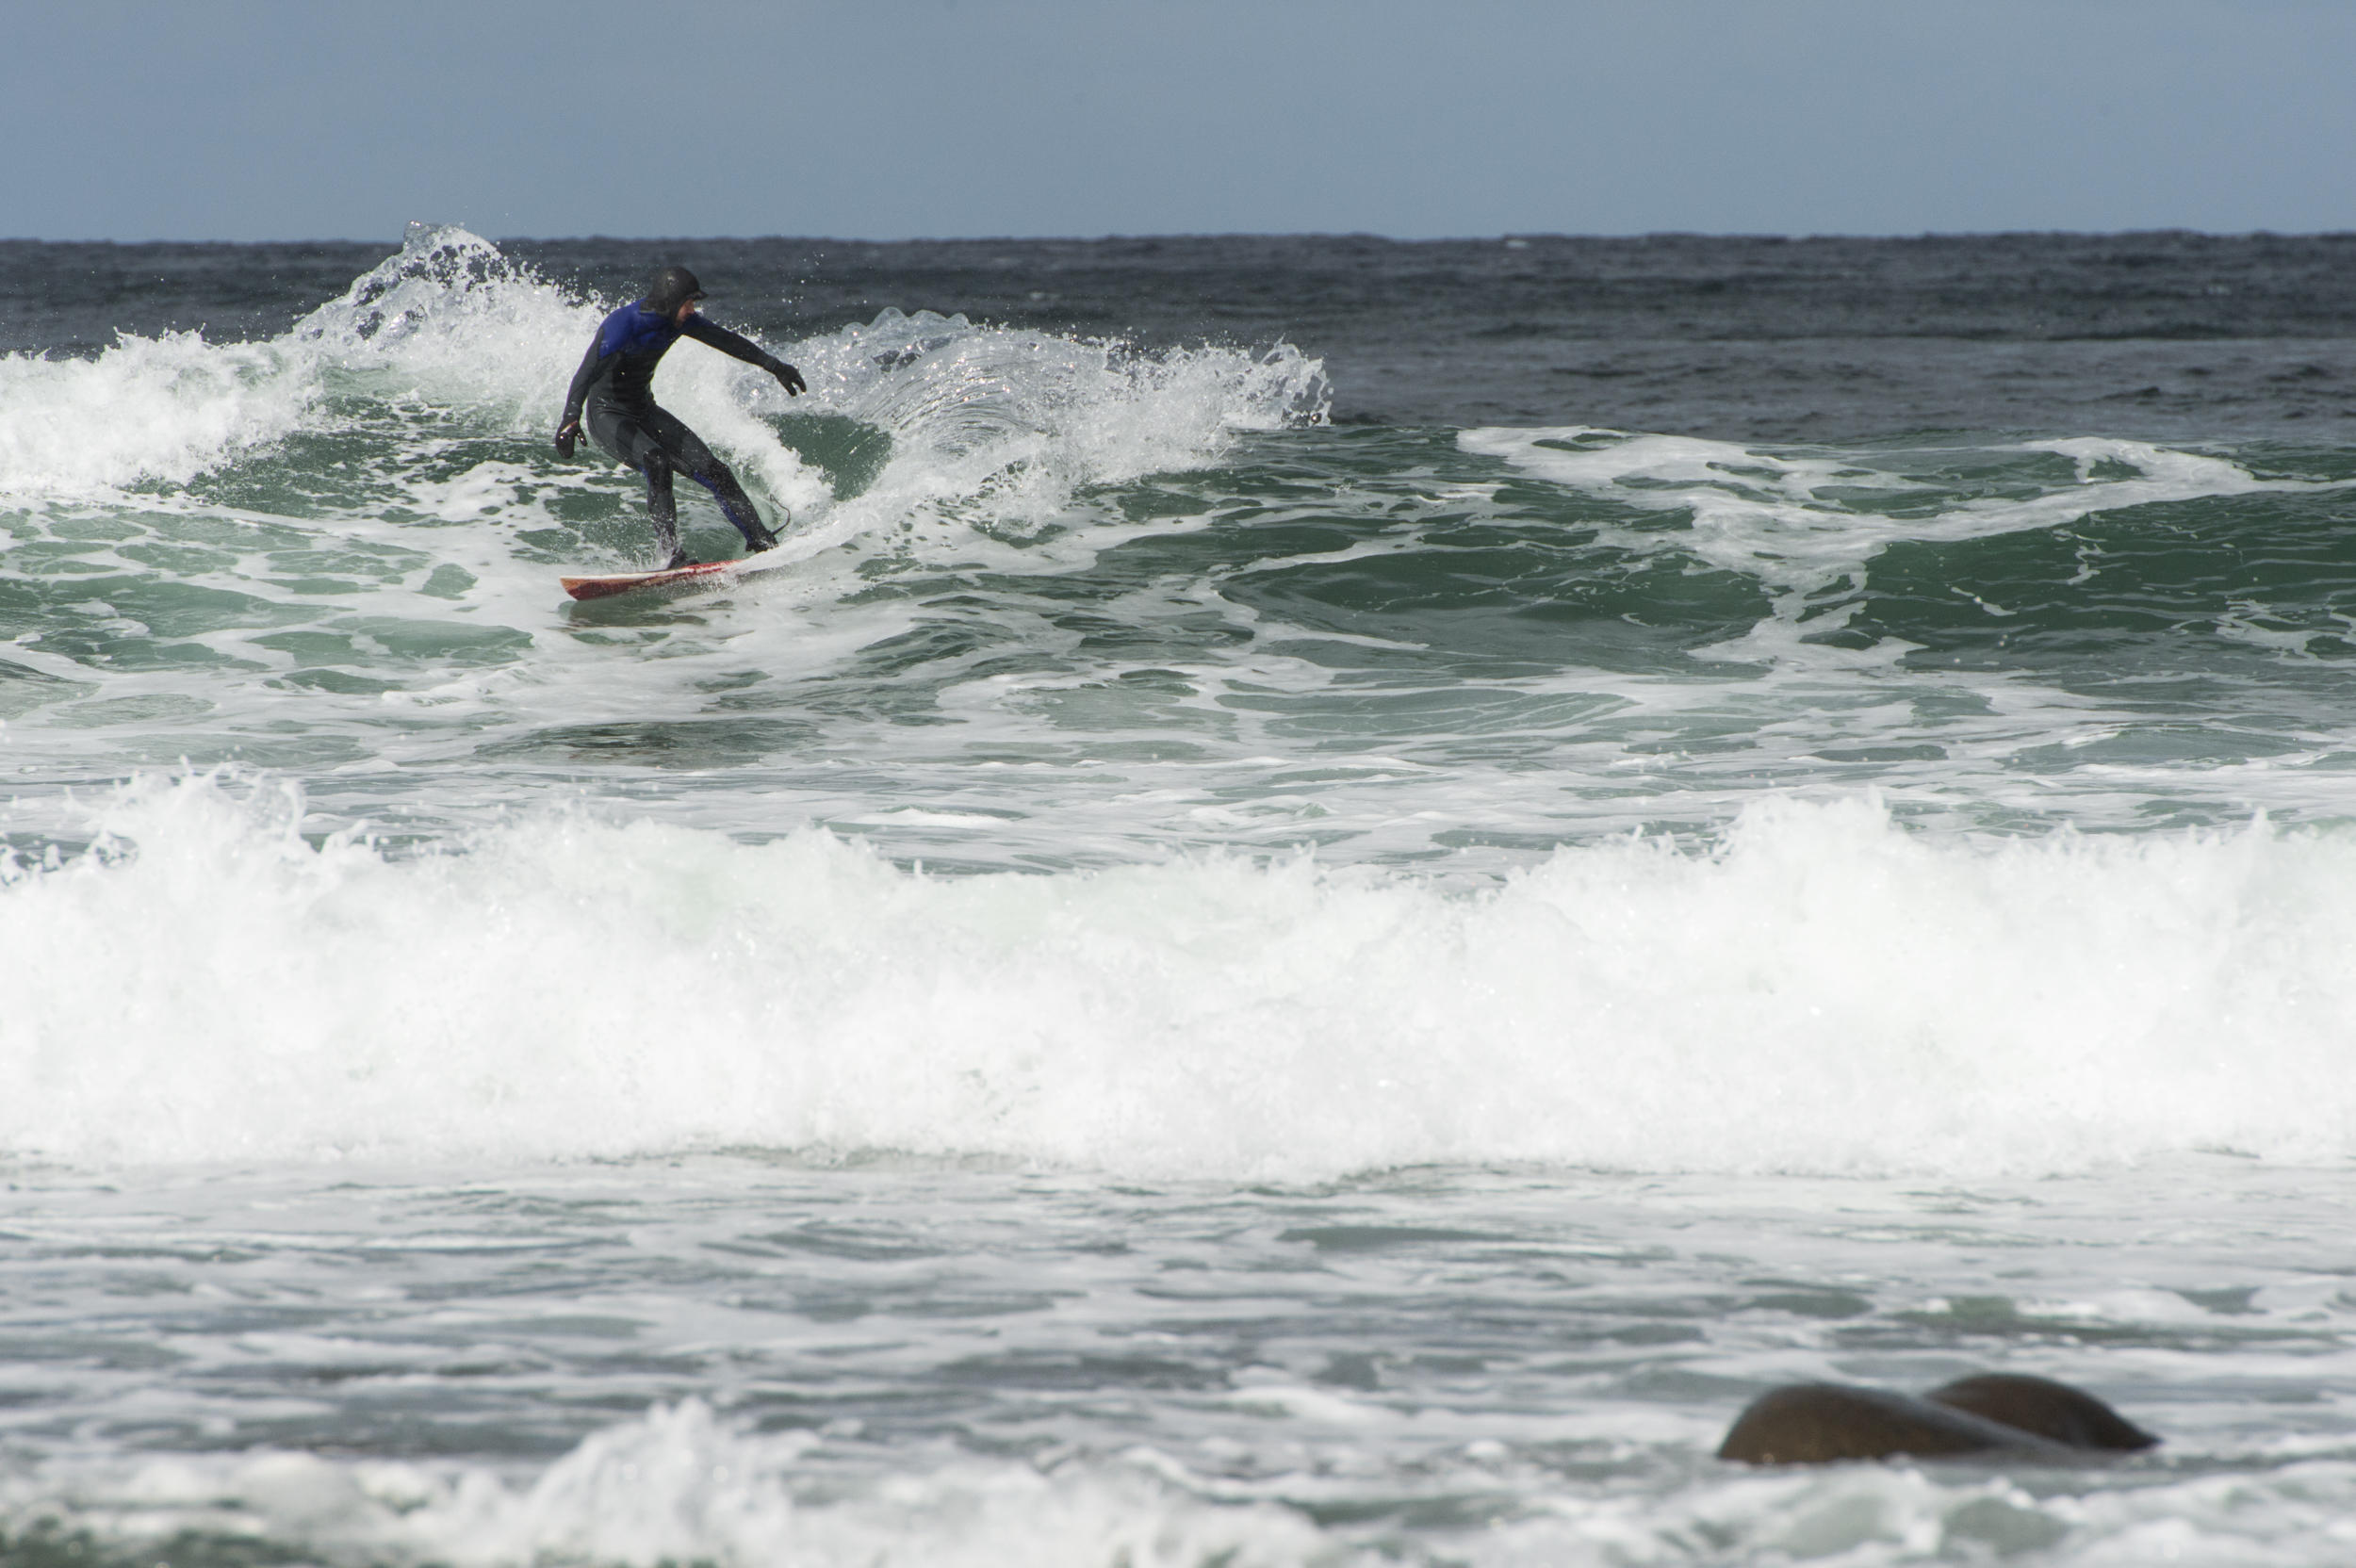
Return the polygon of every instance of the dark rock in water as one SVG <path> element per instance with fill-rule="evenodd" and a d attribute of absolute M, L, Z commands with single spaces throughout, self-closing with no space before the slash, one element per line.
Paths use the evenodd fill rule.
<path fill-rule="evenodd" d="M 2107 1404 L 2086 1392 L 2051 1380 L 2026 1375 L 1983 1374 L 1958 1380 L 1925 1395 L 1924 1398 L 2079 1449 L 2137 1451 L 2156 1446 L 2160 1439 L 2127 1421 Z"/>
<path fill-rule="evenodd" d="M 1892 1457 L 2008 1456 L 2046 1462 L 2062 1462 L 2084 1456 L 2085 1448 L 2049 1436 L 2039 1430 L 2001 1422 L 1953 1404 L 1873 1389 L 1827 1384 L 1802 1384 L 1773 1390 L 1755 1400 L 1735 1422 L 1718 1452 L 1720 1458 L 1758 1464 L 1814 1463 Z M 2088 1396 L 2076 1397 L 2108 1413 Z"/>
<path fill-rule="evenodd" d="M 1719 1451 L 1719 1457 L 1760 1464 L 1810 1463 L 1905 1455 L 1933 1457 L 2005 1452 L 2046 1458 L 2065 1456 L 2064 1446 L 2036 1434 L 1950 1406 L 1882 1390 L 1825 1384 L 1803 1384 L 1772 1390 L 1753 1402 L 1734 1423 Z"/>

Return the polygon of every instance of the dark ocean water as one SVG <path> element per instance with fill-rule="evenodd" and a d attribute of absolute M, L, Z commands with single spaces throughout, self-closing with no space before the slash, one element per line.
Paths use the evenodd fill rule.
<path fill-rule="evenodd" d="M 1898 239 L 1654 237 L 1400 242 L 1362 236 L 869 242 L 815 240 L 504 241 L 500 248 L 560 283 L 620 300 L 672 257 L 690 257 L 717 292 L 712 314 L 786 339 L 867 321 L 884 306 L 1152 345 L 1292 341 L 1323 359 L 1335 383 L 1334 421 L 1430 425 L 1587 423 L 1736 440 L 1833 441 L 1940 431 L 2345 442 L 2356 425 L 2356 236 L 2215 236 L 2165 232 L 2110 236 L 2019 235 Z M 94 351 L 116 334 L 203 328 L 215 338 L 270 337 L 382 259 L 384 245 L 93 245 L 0 241 L 0 351 Z"/>
<path fill-rule="evenodd" d="M 2356 1117 L 2356 237 L 2162 235 L 1835 239 L 499 242 L 420 227 L 401 246 L 0 246 L 0 1564 L 597 1564 L 2343 1562 L 2356 1509 L 2356 1309 L 2344 1254 Z M 598 318 L 674 259 L 703 274 L 712 315 L 802 366 L 808 397 L 687 344 L 655 385 L 740 473 L 787 541 L 709 594 L 572 604 L 558 576 L 644 564 L 652 545 L 635 476 L 548 443 L 566 381 Z M 1919 1388 L 1990 1367 L 2086 1384 L 2168 1439 L 2156 1454 L 2092 1469 L 1908 1463 L 1758 1475 L 1711 1457 L 1745 1399 L 1795 1379 Z M 690 545 L 730 554 L 734 534 L 692 497 Z"/>

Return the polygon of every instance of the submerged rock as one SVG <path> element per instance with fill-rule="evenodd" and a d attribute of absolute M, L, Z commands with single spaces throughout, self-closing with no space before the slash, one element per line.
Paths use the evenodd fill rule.
<path fill-rule="evenodd" d="M 2075 1387 L 2044 1378 L 2013 1374 L 1983 1374 L 1959 1379 L 1929 1393 L 1924 1398 L 2082 1450 L 2137 1451 L 2155 1446 L 2160 1439 L 2127 1421 L 2103 1401 Z"/>

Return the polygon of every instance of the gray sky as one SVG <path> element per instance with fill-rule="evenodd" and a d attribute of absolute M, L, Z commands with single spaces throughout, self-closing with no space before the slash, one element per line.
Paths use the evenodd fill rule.
<path fill-rule="evenodd" d="M 2342 0 L 667 0 L 661 3 L 408 0 L 11 0 L 0 237 L 142 239 L 396 238 L 408 219 L 456 222 L 497 237 L 784 235 L 866 237 L 1235 232 L 1370 232 L 1406 237 L 1529 232 L 1895 233 L 2184 227 L 2220 232 L 2356 230 L 2356 6 Z"/>

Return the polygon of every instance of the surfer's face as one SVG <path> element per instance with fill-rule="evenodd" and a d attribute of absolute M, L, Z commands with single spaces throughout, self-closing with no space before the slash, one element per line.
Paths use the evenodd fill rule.
<path fill-rule="evenodd" d="M 689 318 L 695 314 L 696 302 L 691 299 L 680 303 L 673 314 L 675 324 L 683 326 Z"/>

